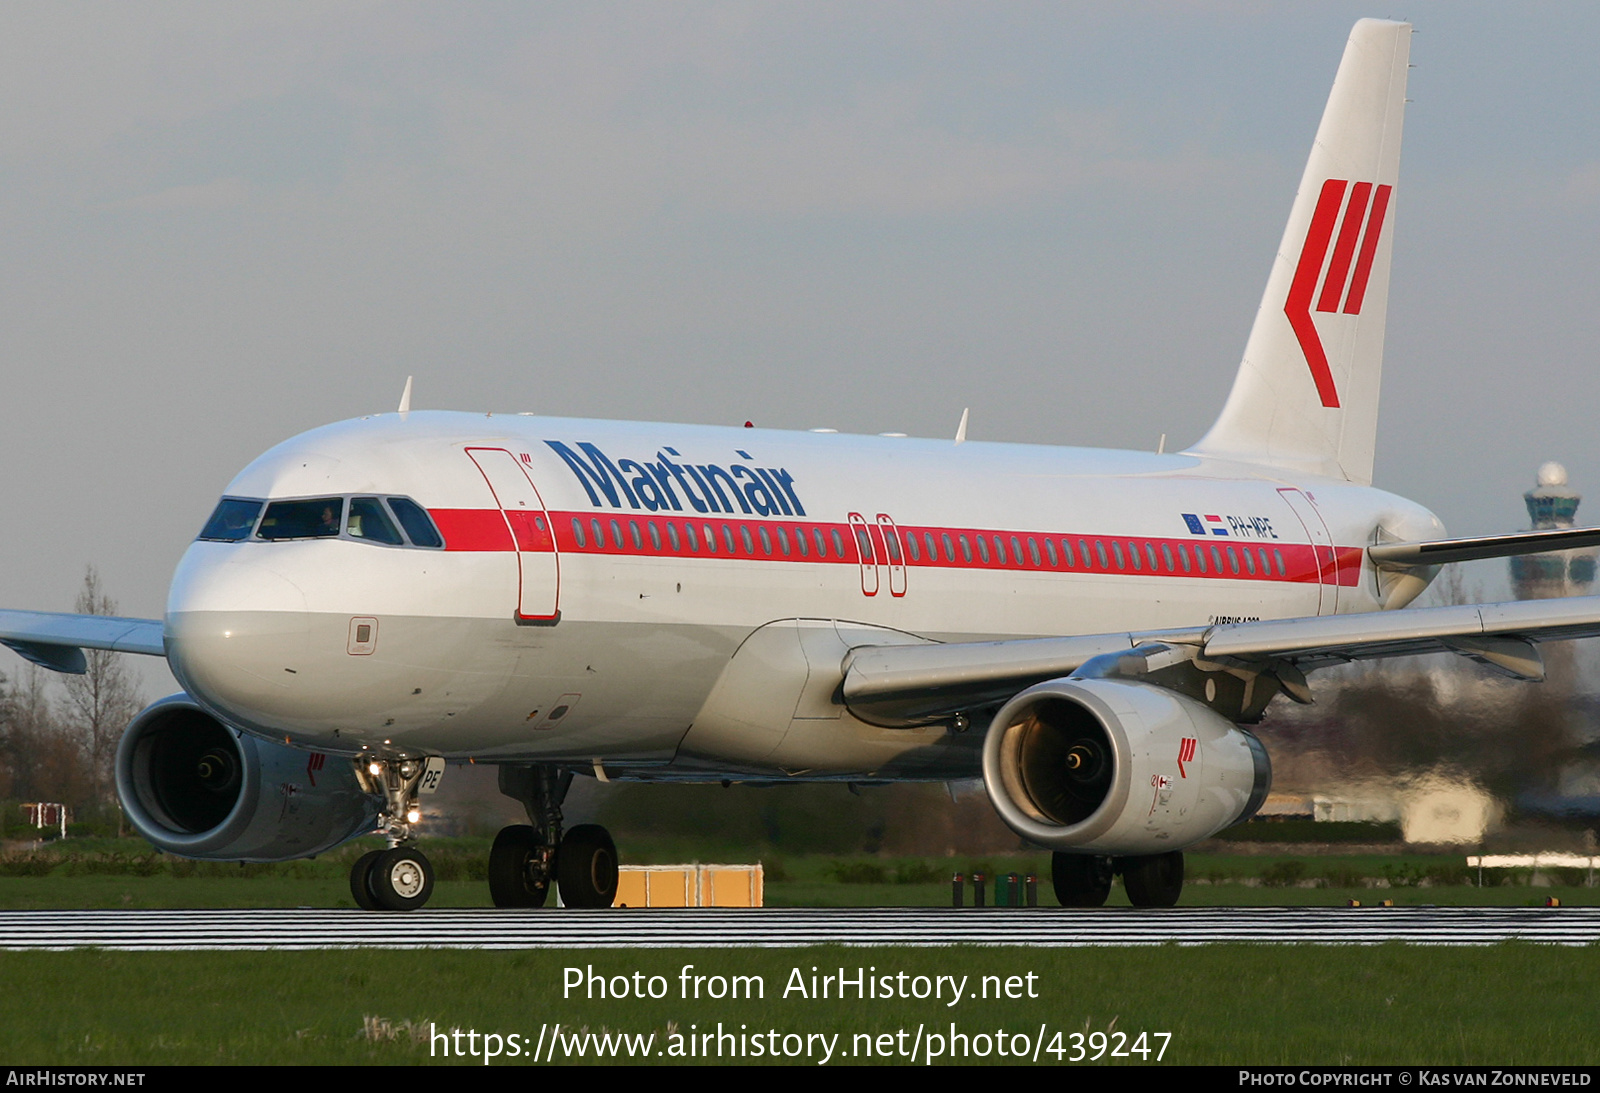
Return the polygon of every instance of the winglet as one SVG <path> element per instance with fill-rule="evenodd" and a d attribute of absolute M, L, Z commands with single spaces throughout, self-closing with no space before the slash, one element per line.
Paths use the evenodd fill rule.
<path fill-rule="evenodd" d="M 413 377 L 408 375 L 398 407 L 398 412 L 402 414 L 408 414 L 411 408 L 411 400 L 413 384 Z"/>
<path fill-rule="evenodd" d="M 964 408 L 959 422 L 954 441 L 955 444 L 960 444 L 966 442 L 967 429 L 969 417 L 969 408 Z"/>

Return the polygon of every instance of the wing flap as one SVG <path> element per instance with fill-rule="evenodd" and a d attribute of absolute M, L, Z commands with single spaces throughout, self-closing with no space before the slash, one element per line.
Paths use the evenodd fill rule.
<path fill-rule="evenodd" d="M 855 715 L 877 724 L 913 726 L 1002 703 L 1027 685 L 1070 675 L 1094 657 L 1156 643 L 1193 647 L 1200 660 L 1284 675 L 1286 664 L 1298 672 L 1356 660 L 1446 652 L 1468 656 L 1519 678 L 1537 679 L 1543 676 L 1536 647 L 1541 642 L 1600 636 L 1600 596 L 1592 596 L 1261 621 L 1155 632 L 1136 632 L 991 642 L 856 647 L 844 658 L 840 697 Z"/>
<path fill-rule="evenodd" d="M 1535 643 L 1600 635 L 1600 596 L 1426 608 L 1366 614 L 1264 621 L 1215 627 L 1205 636 L 1204 656 L 1229 656 L 1241 659 L 1276 657 L 1297 661 L 1346 660 L 1442 651 L 1450 648 L 1448 639 L 1479 637 L 1516 638 Z"/>
<path fill-rule="evenodd" d="M 1196 645 L 1204 636 L 1205 627 L 1155 634 L 1121 633 L 987 642 L 855 647 L 844 659 L 840 695 L 854 714 L 877 724 L 917 724 L 952 714 L 1001 704 L 1027 685 L 1069 675 L 1089 660 L 1108 653 L 1125 652 L 1142 643 L 1158 640 Z"/>

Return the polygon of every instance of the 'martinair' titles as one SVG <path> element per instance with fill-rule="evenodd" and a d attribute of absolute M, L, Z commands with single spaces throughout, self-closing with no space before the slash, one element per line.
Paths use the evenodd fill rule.
<path fill-rule="evenodd" d="M 784 468 L 765 468 L 735 464 L 728 468 L 713 464 L 677 463 L 671 457 L 682 458 L 674 448 L 666 447 L 658 451 L 653 462 L 626 458 L 613 461 L 593 443 L 577 442 L 577 452 L 561 441 L 545 440 L 546 444 L 565 461 L 586 491 L 593 506 L 628 507 L 653 511 L 683 511 L 686 506 L 699 513 L 738 512 L 763 516 L 803 516 L 807 515 L 795 492 L 792 475 Z M 753 458 L 741 449 L 735 453 L 749 461 Z"/>

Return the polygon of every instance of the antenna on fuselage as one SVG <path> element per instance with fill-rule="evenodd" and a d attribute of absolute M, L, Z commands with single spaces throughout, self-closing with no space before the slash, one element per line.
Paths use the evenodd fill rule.
<path fill-rule="evenodd" d="M 959 444 L 964 443 L 966 439 L 969 414 L 969 408 L 964 408 L 959 422 L 954 441 L 954 443 Z"/>
<path fill-rule="evenodd" d="M 400 400 L 398 407 L 398 412 L 402 414 L 408 414 L 411 408 L 411 401 L 413 382 L 413 377 L 408 375 Z"/>

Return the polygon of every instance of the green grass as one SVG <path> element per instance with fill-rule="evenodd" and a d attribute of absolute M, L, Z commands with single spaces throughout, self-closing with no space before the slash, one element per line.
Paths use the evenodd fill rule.
<path fill-rule="evenodd" d="M 366 839 L 314 860 L 261 865 L 191 862 L 153 853 L 138 840 L 72 840 L 38 855 L 0 859 L 0 909 L 231 907 L 354 907 L 348 888 L 349 864 L 370 846 Z M 1486 871 L 1482 888 L 1462 855 L 1378 854 L 1291 856 L 1189 853 L 1182 906 L 1334 906 L 1356 899 L 1368 904 L 1391 898 L 1399 905 L 1536 906 L 1552 895 L 1568 906 L 1600 906 L 1600 888 L 1587 888 L 1581 871 L 1552 870 L 1536 888 L 1528 871 Z M 1047 853 L 965 859 L 806 855 L 766 859 L 766 900 L 769 906 L 950 906 L 952 873 L 985 872 L 992 901 L 995 876 L 1010 872 L 1037 875 L 1040 905 L 1053 905 Z M 439 878 L 430 907 L 487 907 L 487 839 L 451 839 L 423 843 Z M 695 854 L 692 849 L 674 846 L 634 856 L 633 860 L 749 860 L 758 854 Z M 1112 891 L 1111 905 L 1127 905 L 1120 883 Z"/>
<path fill-rule="evenodd" d="M 1585 1064 L 1600 1055 L 1600 1029 L 1592 1020 L 1600 950 L 1512 945 L 1481 948 L 1220 946 L 1182 949 L 877 949 L 438 952 L 329 951 L 305 953 L 0 953 L 0 1057 L 12 1064 L 314 1063 L 411 1065 L 463 1061 L 430 1054 L 429 1030 L 457 1029 L 537 1038 L 541 1026 L 560 1022 L 567 1031 L 656 1033 L 659 1048 L 669 1033 L 714 1030 L 842 1035 L 836 1050 L 859 1047 L 851 1037 L 928 1030 L 1036 1035 L 1045 1026 L 1045 1063 L 1052 1040 L 1071 1052 L 1073 1033 L 1172 1033 L 1163 1062 L 1198 1064 Z M 792 970 L 826 972 L 840 968 L 966 977 L 974 990 L 983 975 L 1035 977 L 1037 999 L 968 999 L 953 1007 L 934 1001 L 783 998 Z M 670 993 L 660 1000 L 562 998 L 564 968 L 591 966 L 602 975 L 660 974 Z M 680 968 L 689 963 L 701 974 L 762 976 L 765 997 L 739 1001 L 680 998 Z"/>
<path fill-rule="evenodd" d="M 1600 1031 L 1593 1022 L 1600 950 L 1513 945 L 1480 948 L 1231 946 L 1139 949 L 874 949 L 625 951 L 208 953 L 0 952 L 0 1058 L 14 1064 L 323 1063 L 412 1065 L 463 1061 L 430 1053 L 430 1030 L 460 1029 L 537 1038 L 541 1027 L 652 1034 L 659 1039 L 712 1028 L 842 1036 L 834 1051 L 856 1051 L 855 1036 L 931 1030 L 1038 1035 L 1070 1055 L 1094 1033 L 1172 1033 L 1165 1062 L 1245 1064 L 1588 1064 L 1600 1053 Z M 76 840 L 41 857 L 0 863 L 0 908 L 350 907 L 346 873 L 361 844 L 312 861 L 245 867 L 188 863 L 150 854 L 134 840 Z M 1527 906 L 1556 895 L 1564 905 L 1600 905 L 1600 887 L 1532 887 L 1526 874 L 1490 874 L 1491 887 L 1473 887 L 1458 855 L 1190 855 L 1182 905 L 1280 906 L 1367 903 Z M 768 859 L 767 900 L 773 906 L 949 906 L 951 872 L 1037 873 L 1041 905 L 1052 905 L 1046 854 L 973 859 L 798 856 Z M 782 998 L 791 969 L 814 966 L 925 974 L 1038 976 L 1039 998 L 970 1000 L 952 1008 L 931 1001 Z M 441 877 L 431 907 L 486 906 L 486 839 L 431 843 Z M 661 974 L 672 992 L 662 1000 L 561 998 L 563 968 L 592 965 L 604 974 Z M 736 1001 L 678 998 L 678 971 L 686 963 L 703 972 L 763 976 L 765 998 Z M 750 859 L 755 854 L 697 854 L 671 846 L 634 859 Z M 1119 883 L 1109 902 L 1127 904 Z"/>

